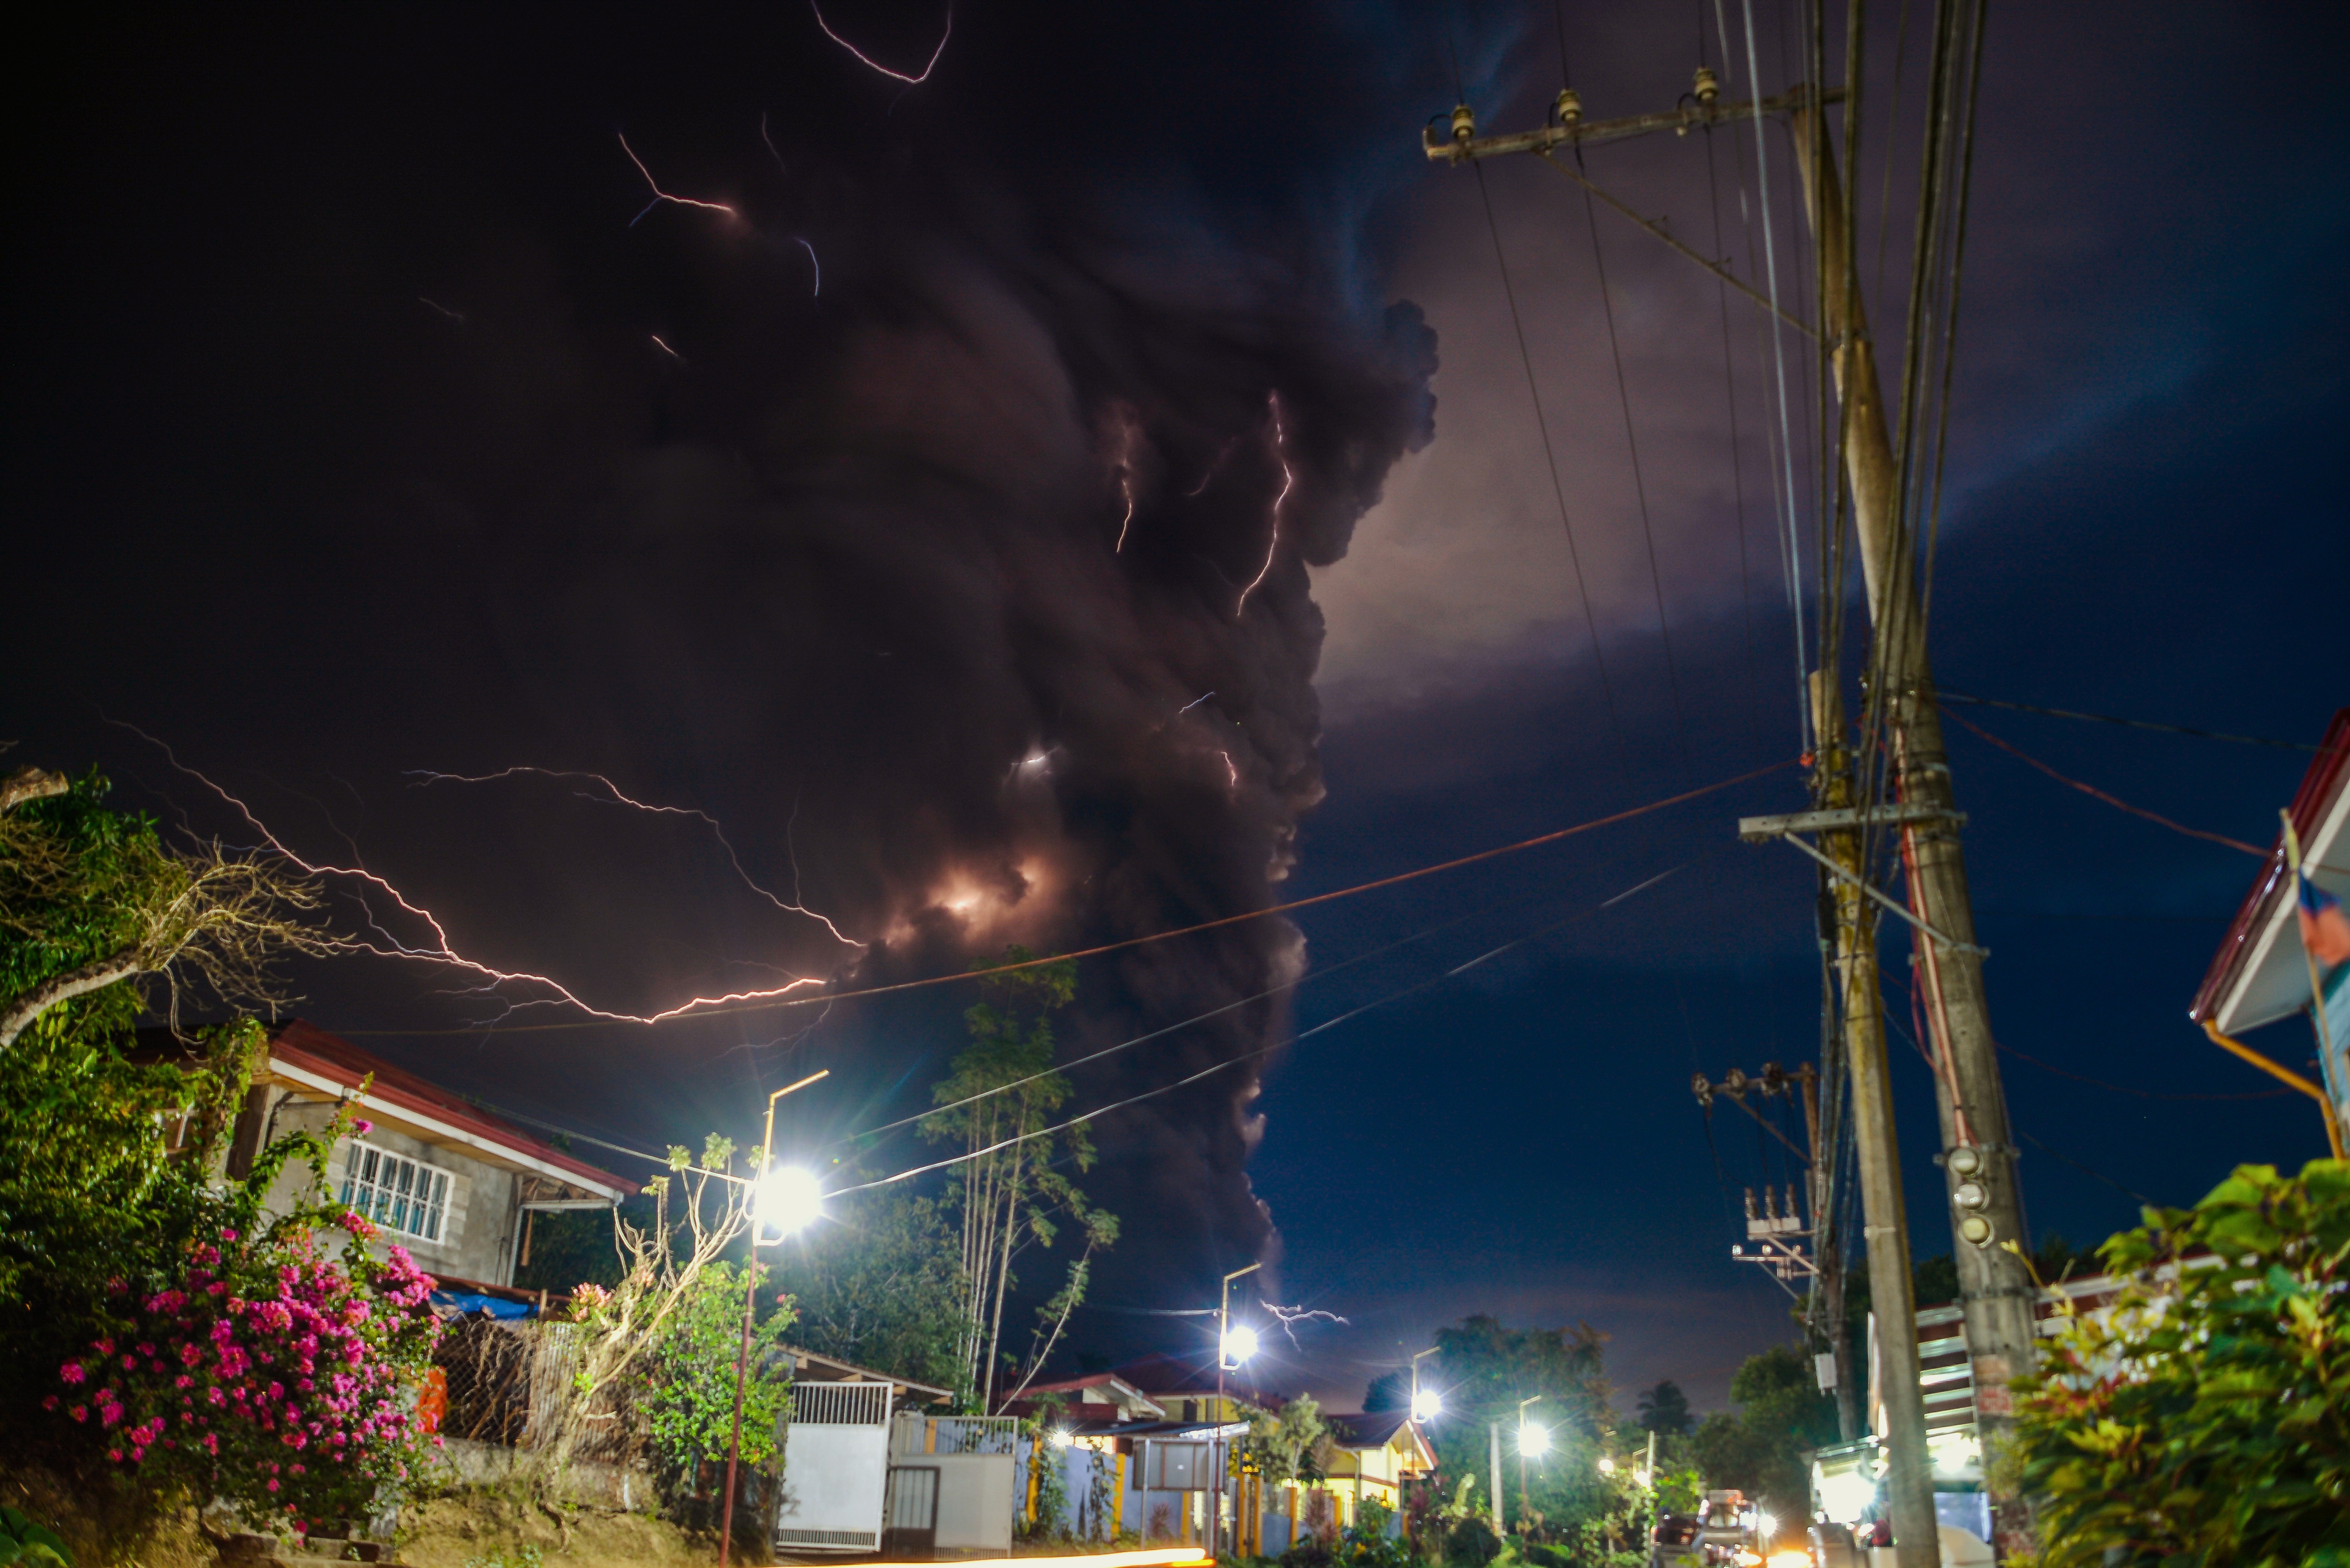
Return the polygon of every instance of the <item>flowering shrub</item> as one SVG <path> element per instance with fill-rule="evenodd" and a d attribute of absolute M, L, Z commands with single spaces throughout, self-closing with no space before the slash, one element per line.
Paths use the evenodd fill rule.
<path fill-rule="evenodd" d="M 432 1282 L 397 1245 L 380 1262 L 366 1250 L 376 1227 L 354 1210 L 301 1212 L 256 1237 L 229 1225 L 189 1247 L 171 1282 L 143 1293 L 123 1280 L 110 1284 L 116 1327 L 57 1369 L 61 1389 L 43 1404 L 98 1437 L 106 1458 L 151 1489 L 183 1486 L 196 1497 L 228 1501 L 252 1521 L 362 1517 L 375 1511 L 380 1490 L 398 1490 L 421 1459 L 427 1438 L 414 1419 L 414 1384 L 427 1367 L 437 1326 L 425 1305 Z M 323 1220 L 345 1232 L 339 1262 L 325 1255 Z"/>
<path fill-rule="evenodd" d="M 2350 1163 L 2316 1159 L 2294 1179 L 2266 1166 L 2241 1166 L 2191 1210 L 2146 1209 L 2144 1228 L 2113 1236 L 2101 1250 L 2108 1272 L 2129 1282 L 2108 1310 L 2067 1314 L 2035 1374 L 2015 1380 L 2018 1424 L 2006 1464 L 2034 1503 L 2043 1542 L 2042 1568 L 2095 1568 L 2114 1563 L 2350 1568 Z"/>

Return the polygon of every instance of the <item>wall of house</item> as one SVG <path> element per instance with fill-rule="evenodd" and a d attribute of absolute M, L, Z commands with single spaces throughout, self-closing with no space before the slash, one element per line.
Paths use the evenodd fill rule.
<path fill-rule="evenodd" d="M 450 1198 L 439 1241 L 386 1232 L 371 1247 L 380 1257 L 394 1243 L 406 1247 L 425 1272 L 502 1285 L 510 1282 L 514 1223 L 518 1214 L 518 1177 L 465 1153 L 426 1143 L 379 1122 L 358 1141 L 450 1174 Z M 335 1107 L 328 1103 L 295 1100 L 281 1091 L 273 1093 L 262 1142 L 296 1131 L 322 1132 L 332 1119 Z M 269 1190 L 268 1206 L 273 1213 L 285 1213 L 299 1201 L 314 1179 L 308 1168 L 296 1162 L 280 1173 Z M 336 1147 L 329 1168 L 338 1195 L 355 1144 L 348 1142 Z"/>

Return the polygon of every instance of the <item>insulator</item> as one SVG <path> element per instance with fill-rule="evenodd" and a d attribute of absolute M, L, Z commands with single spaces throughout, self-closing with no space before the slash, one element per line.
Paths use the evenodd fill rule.
<path fill-rule="evenodd" d="M 1475 126 L 1473 110 L 1464 104 L 1456 107 L 1451 113 L 1451 120 L 1452 139 L 1457 142 L 1464 142 L 1473 138 Z"/>
<path fill-rule="evenodd" d="M 1579 121 L 1583 112 L 1578 92 L 1569 86 L 1562 89 L 1557 96 L 1555 102 L 1557 115 L 1563 124 L 1573 125 Z"/>
<path fill-rule="evenodd" d="M 1733 1067 L 1729 1069 L 1720 1085 L 1722 1091 L 1736 1098 L 1742 1096 L 1750 1081 L 1742 1069 Z"/>
<path fill-rule="evenodd" d="M 1719 95 L 1719 82 L 1716 74 L 1709 67 L 1701 66 L 1696 69 L 1693 92 L 1701 106 L 1711 108 Z"/>
<path fill-rule="evenodd" d="M 1750 1187 L 1744 1189 L 1744 1208 L 1746 1219 L 1751 1221 L 1760 1218 L 1754 1189 Z"/>
<path fill-rule="evenodd" d="M 1797 1205 L 1796 1189 L 1794 1184 L 1790 1182 L 1786 1189 L 1786 1216 L 1791 1220 L 1800 1220 L 1800 1211 Z"/>

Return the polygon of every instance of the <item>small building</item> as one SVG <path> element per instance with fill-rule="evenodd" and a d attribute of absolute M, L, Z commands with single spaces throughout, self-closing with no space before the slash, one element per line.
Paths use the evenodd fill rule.
<path fill-rule="evenodd" d="M 2314 963 L 2301 940 L 2297 889 L 2287 868 L 2281 831 L 2276 846 L 2255 877 L 2190 1007 L 2190 1017 L 2232 1038 L 2297 1015 L 2306 1019 L 2336 1127 L 2350 1130 L 2350 961 L 2322 969 Z M 2311 881 L 2350 905 L 2350 707 L 2336 711 L 2293 799 L 2289 814 Z M 2300 1046 L 2282 1044 L 2268 1053 L 2290 1067 L 2304 1054 Z"/>
<path fill-rule="evenodd" d="M 1057 1397 L 1070 1420 L 1088 1422 L 1128 1422 L 1164 1420 L 1169 1413 L 1164 1406 L 1113 1371 L 1049 1383 L 1030 1385 L 1015 1403 L 1006 1405 L 1003 1413 L 1024 1417 L 1035 1415 L 1048 1398 Z"/>
<path fill-rule="evenodd" d="M 400 1244 L 445 1287 L 511 1287 L 533 1213 L 573 1210 L 607 1210 L 639 1190 L 638 1184 L 591 1165 L 443 1088 L 299 1019 L 274 1025 L 252 1068 L 250 1088 L 227 1140 L 225 1174 L 242 1179 L 272 1140 L 296 1131 L 322 1132 L 346 1103 L 367 1127 L 335 1149 L 330 1170 L 335 1198 L 364 1211 L 380 1227 L 379 1247 Z M 281 1212 L 293 1206 L 312 1177 L 307 1167 L 296 1162 L 281 1172 L 270 1189 L 268 1207 Z"/>
<path fill-rule="evenodd" d="M 1325 1415 L 1333 1440 L 1326 1486 L 1349 1502 L 1343 1522 L 1351 1524 L 1367 1501 L 1400 1512 L 1404 1482 L 1430 1474 L 1436 1467 L 1436 1455 L 1408 1410 Z"/>

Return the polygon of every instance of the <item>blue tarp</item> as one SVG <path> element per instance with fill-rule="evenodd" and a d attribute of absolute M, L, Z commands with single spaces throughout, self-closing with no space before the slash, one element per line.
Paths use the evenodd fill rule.
<path fill-rule="evenodd" d="M 435 1291 L 429 1296 L 432 1304 L 469 1314 L 480 1313 L 496 1320 L 510 1320 L 528 1318 L 536 1315 L 536 1306 L 532 1303 L 517 1302 L 474 1293 Z"/>
<path fill-rule="evenodd" d="M 1962 1492 L 1935 1491 L 1934 1498 L 1938 1524 L 1964 1530 L 1988 1543 L 1991 1537 L 1990 1497 L 1987 1492 Z"/>

